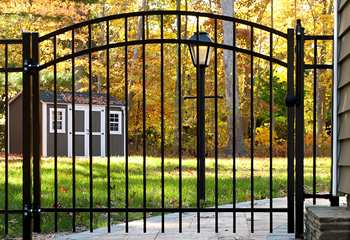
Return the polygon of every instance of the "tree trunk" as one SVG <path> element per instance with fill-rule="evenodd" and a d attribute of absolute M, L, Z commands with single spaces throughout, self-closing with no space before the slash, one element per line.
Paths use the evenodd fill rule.
<path fill-rule="evenodd" d="M 102 73 L 100 70 L 97 75 L 97 81 L 95 84 L 95 86 L 96 92 L 101 93 L 102 91 Z M 100 46 L 104 45 L 105 41 L 104 39 L 105 35 L 104 32 L 106 27 L 105 26 L 103 22 L 101 22 L 100 25 L 101 29 L 100 38 Z M 104 65 L 104 59 L 105 51 L 103 51 L 99 54 L 99 60 L 100 64 Z M 102 13 L 100 17 L 105 17 L 105 0 L 103 0 L 102 5 Z M 108 50 L 107 50 L 106 51 L 110 51 Z"/>
<path fill-rule="evenodd" d="M 128 86 L 128 90 L 129 90 L 127 98 L 128 98 L 128 102 L 127 111 L 128 112 L 126 121 L 129 121 L 131 108 L 140 108 L 140 106 L 134 106 L 133 99 L 135 95 L 135 93 L 132 89 L 135 83 L 135 79 L 134 72 L 135 62 L 139 55 L 139 47 L 135 45 L 131 64 L 130 73 L 130 78 Z M 136 38 L 136 40 L 140 40 L 142 35 L 143 28 L 143 24 L 142 17 L 140 17 L 138 23 Z M 139 146 L 139 141 L 140 137 L 136 129 L 133 136 L 133 140 L 134 146 Z M 141 11 L 145 11 L 146 9 L 146 0 L 142 0 Z M 138 121 L 139 115 L 136 115 L 136 127 Z M 126 58 L 129 56 L 125 56 Z"/>
<path fill-rule="evenodd" d="M 250 86 L 251 86 L 250 79 L 250 72 L 246 71 L 244 71 L 244 73 L 243 80 L 244 78 L 243 85 L 243 92 L 242 90 L 243 96 L 250 97 L 251 97 Z M 249 125 L 250 119 L 249 121 L 248 116 L 241 116 L 242 127 L 243 135 L 246 138 L 250 137 L 249 136 Z"/>
<path fill-rule="evenodd" d="M 179 130 L 179 121 L 182 123 L 184 119 L 179 119 L 179 111 L 181 111 L 181 109 L 179 109 L 179 97 L 181 97 L 179 93 L 179 84 L 181 81 L 181 77 L 179 74 L 178 68 L 181 66 L 177 66 L 176 71 L 176 78 L 175 97 L 175 117 L 174 142 L 174 147 L 173 151 L 175 155 L 179 153 L 179 135 L 182 131 L 182 125 L 181 123 L 181 127 Z M 180 6 L 181 1 L 177 0 L 177 11 L 181 11 L 180 10 L 181 4 Z M 187 20 L 185 23 L 185 39 L 187 39 Z M 184 82 L 185 74 L 184 76 L 185 71 L 184 66 L 183 64 L 183 71 L 182 82 Z M 179 55 L 180 48 L 178 48 L 178 53 Z M 187 9 L 187 0 L 186 2 L 186 11 Z"/>
<path fill-rule="evenodd" d="M 130 115 L 130 109 L 132 108 L 133 102 L 133 98 L 135 95 L 135 93 L 131 90 L 133 86 L 135 83 L 134 77 L 134 73 L 133 69 L 134 69 L 135 62 L 139 55 L 139 47 L 137 46 L 135 46 L 131 64 L 131 68 L 130 79 L 128 86 L 129 91 L 128 94 L 128 104 L 129 106 L 127 107 L 128 111 L 128 115 L 127 113 L 128 119 Z M 143 28 L 142 21 L 142 17 L 140 17 L 138 22 L 138 26 L 137 31 L 136 40 L 140 40 L 142 35 Z M 146 9 L 146 0 L 142 0 L 141 11 L 145 11 Z M 125 120 L 128 121 L 129 119 Z"/>
<path fill-rule="evenodd" d="M 323 137 L 324 135 L 324 131 L 326 127 L 326 110 L 327 106 L 326 101 L 326 88 L 327 88 L 324 77 L 321 76 L 327 71 L 323 69 L 319 69 L 317 73 L 316 84 L 314 91 L 318 91 L 316 93 L 317 100 L 316 105 L 317 119 L 317 126 L 316 149 L 316 156 L 319 156 L 320 152 L 320 148 L 319 148 L 322 135 Z M 323 8 L 324 6 L 322 13 L 324 15 L 330 14 L 332 10 L 332 2 L 328 5 L 327 1 L 323 1 Z M 323 43 L 321 46 L 321 52 L 319 60 L 319 64 L 325 64 L 326 47 Z M 320 34 L 325 34 L 324 29 L 325 29 L 324 24 L 323 22 L 322 24 L 322 33 Z M 316 18 L 315 21 L 316 23 Z"/>
<path fill-rule="evenodd" d="M 224 66 L 225 82 L 225 87 L 226 103 L 227 111 L 229 115 L 227 119 L 228 137 L 225 149 L 225 155 L 229 156 L 233 155 L 233 141 L 235 141 L 236 150 L 235 150 L 236 156 L 246 156 L 247 154 L 246 148 L 244 142 L 241 119 L 241 115 L 239 107 L 240 101 L 238 83 L 237 70 L 237 64 L 235 65 L 235 69 L 233 69 L 233 58 L 236 58 L 236 54 L 228 50 L 224 50 L 223 57 Z M 223 21 L 224 44 L 229 45 L 234 45 L 233 40 L 233 26 L 232 22 Z M 221 0 L 222 15 L 234 17 L 234 0 Z M 233 136 L 233 127 L 235 127 L 235 136 Z M 235 124 L 233 121 L 233 114 L 235 114 Z M 233 81 L 235 81 L 235 89 L 233 89 Z M 235 93 L 235 100 L 234 97 L 234 91 Z"/>

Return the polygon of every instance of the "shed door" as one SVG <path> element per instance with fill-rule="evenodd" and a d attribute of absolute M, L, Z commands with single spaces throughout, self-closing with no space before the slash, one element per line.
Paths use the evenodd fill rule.
<path fill-rule="evenodd" d="M 88 138 L 88 125 L 86 120 L 86 112 L 88 112 L 84 109 L 76 109 L 75 112 L 75 155 L 78 156 L 89 156 L 86 154 L 86 150 L 88 150 L 87 140 Z"/>
<path fill-rule="evenodd" d="M 105 118 L 104 109 L 98 108 L 94 109 L 93 108 L 92 117 L 92 135 L 93 133 L 92 140 L 92 150 L 93 156 L 105 156 L 105 139 L 104 135 L 105 123 Z"/>
<path fill-rule="evenodd" d="M 82 156 L 87 157 L 90 155 L 89 146 L 90 136 L 90 132 L 92 132 L 92 156 L 105 156 L 105 150 L 104 146 L 105 142 L 104 133 L 105 125 L 104 127 L 105 121 L 104 108 L 93 108 L 92 117 L 92 131 L 90 131 L 89 126 L 89 107 L 76 107 L 75 110 L 75 156 Z M 70 123 L 69 130 L 69 156 L 73 156 L 72 145 L 73 147 L 72 127 Z M 72 108 L 70 107 L 69 115 L 70 121 L 68 122 L 73 123 Z"/>

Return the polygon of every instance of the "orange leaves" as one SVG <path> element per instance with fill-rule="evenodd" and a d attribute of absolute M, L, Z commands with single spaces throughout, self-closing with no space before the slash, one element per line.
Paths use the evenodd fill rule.
<path fill-rule="evenodd" d="M 261 199 L 264 199 L 268 198 L 263 195 L 261 195 L 260 194 L 259 199 L 263 200 Z M 252 196 L 250 195 L 248 195 L 248 199 L 251 200 L 252 198 Z"/>
<path fill-rule="evenodd" d="M 59 202 L 57 202 L 57 207 L 58 208 L 65 208 L 65 206 L 64 206 Z M 56 206 L 54 203 L 52 206 L 54 209 Z"/>
<path fill-rule="evenodd" d="M 279 192 L 281 193 L 283 197 L 287 196 L 286 190 L 286 186 L 282 184 L 280 184 L 280 188 Z"/>
<path fill-rule="evenodd" d="M 170 201 L 170 204 L 173 205 L 174 205 L 178 207 L 179 205 L 179 203 L 178 203 L 177 199 L 172 198 Z"/>
<path fill-rule="evenodd" d="M 133 198 L 136 194 L 136 193 L 134 190 L 133 193 L 130 195 L 129 204 L 132 204 L 134 199 Z"/>
<path fill-rule="evenodd" d="M 66 189 L 63 187 L 61 187 L 60 191 L 64 193 L 67 193 L 68 191 L 68 189 Z"/>

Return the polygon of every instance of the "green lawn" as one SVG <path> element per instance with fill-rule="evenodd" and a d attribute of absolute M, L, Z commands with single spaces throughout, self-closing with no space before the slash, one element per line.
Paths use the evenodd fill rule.
<path fill-rule="evenodd" d="M 147 207 L 161 207 L 162 186 L 165 190 L 165 208 L 177 208 L 179 204 L 179 163 L 178 159 L 165 158 L 164 187 L 161 183 L 161 158 L 146 157 L 147 182 Z M 107 187 L 107 158 L 93 158 L 93 207 L 107 207 L 107 188 L 111 188 L 111 206 L 120 208 L 125 206 L 125 158 L 111 158 L 111 185 Z M 139 157 L 129 157 L 129 207 L 143 207 L 143 159 Z M 197 207 L 197 182 L 196 159 L 182 161 L 182 207 Z M 58 165 L 58 206 L 65 207 L 72 207 L 72 160 L 68 158 L 59 158 Z M 90 207 L 90 187 L 89 158 L 76 158 L 76 207 Z M 218 196 L 219 205 L 233 203 L 233 159 L 219 159 L 218 164 Z M 236 202 L 250 201 L 251 196 L 251 158 L 236 158 Z M 270 160 L 266 158 L 254 158 L 254 199 L 260 199 L 270 197 Z M 9 161 L 9 209 L 21 209 L 22 203 L 22 163 L 18 161 Z M 54 207 L 54 159 L 42 159 L 42 207 Z M 273 197 L 284 197 L 287 193 L 287 160 L 283 158 L 274 158 L 273 163 Z M 210 207 L 215 205 L 215 159 L 206 159 L 206 201 L 201 203 L 203 207 Z M 330 158 L 317 158 L 317 192 L 330 191 L 330 168 L 331 162 Z M 20 236 L 22 232 L 21 227 L 22 215 L 9 215 L 9 236 L 13 237 Z M 305 159 L 305 191 L 312 193 L 312 159 Z M 70 212 L 58 213 L 58 226 L 60 230 L 72 228 L 72 217 Z M 54 230 L 54 213 L 42 213 L 42 232 L 49 232 Z M 4 194 L 5 189 L 4 182 L 5 164 L 3 159 L 0 163 L 0 209 L 4 209 L 5 205 Z M 81 229 L 87 228 L 89 224 L 90 214 L 77 212 L 76 222 Z M 105 227 L 107 223 L 106 213 L 94 213 L 94 228 Z M 125 221 L 125 213 L 112 213 L 112 223 L 116 224 Z M 0 215 L 0 238 L 5 237 L 4 233 L 5 219 L 4 215 Z M 129 213 L 129 220 L 142 219 L 143 213 Z M 149 213 L 148 216 L 157 215 L 160 213 Z"/>

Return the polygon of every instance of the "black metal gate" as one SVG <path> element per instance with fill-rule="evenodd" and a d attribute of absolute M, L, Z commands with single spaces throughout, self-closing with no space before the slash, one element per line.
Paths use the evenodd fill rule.
<path fill-rule="evenodd" d="M 288 214 L 288 232 L 292 234 L 296 222 L 296 235 L 301 236 L 303 231 L 303 203 L 304 199 L 303 184 L 303 87 L 303 50 L 304 34 L 299 21 L 296 30 L 296 36 L 294 29 L 288 29 L 287 34 L 261 25 L 234 18 L 204 13 L 175 11 L 150 11 L 115 15 L 76 24 L 41 37 L 36 33 L 24 32 L 21 40 L 0 40 L 0 44 L 4 44 L 6 51 L 5 65 L 0 71 L 5 73 L 6 79 L 5 89 L 8 89 L 8 72 L 23 72 L 23 208 L 14 210 L 8 208 L 8 146 L 5 147 L 5 207 L 0 212 L 5 215 L 5 234 L 8 234 L 8 215 L 22 213 L 23 217 L 23 239 L 32 239 L 32 231 L 41 232 L 41 218 L 43 213 L 53 213 L 55 218 L 54 231 L 58 230 L 59 213 L 72 212 L 72 231 L 76 231 L 77 212 L 85 212 L 90 214 L 90 231 L 93 232 L 94 212 L 105 213 L 109 233 L 111 229 L 111 213 L 125 213 L 125 231 L 128 232 L 129 212 L 139 212 L 143 214 L 145 233 L 147 225 L 147 212 L 159 212 L 162 216 L 161 231 L 165 232 L 164 221 L 164 214 L 170 211 L 179 213 L 179 232 L 182 232 L 182 212 L 196 212 L 198 216 L 198 232 L 200 232 L 200 212 L 215 212 L 215 231 L 219 228 L 218 212 L 233 212 L 233 232 L 236 232 L 236 212 L 251 212 L 251 229 L 254 233 L 254 213 L 265 212 L 270 213 L 270 231 L 273 232 L 273 213 L 282 212 Z M 219 101 L 219 64 L 226 64 L 219 59 L 223 51 L 227 51 L 234 55 L 232 65 L 236 69 L 237 53 L 245 56 L 250 67 L 249 80 L 251 84 L 250 95 L 250 117 L 254 120 L 254 104 L 255 59 L 265 61 L 268 71 L 270 103 L 274 100 L 273 72 L 276 66 L 285 69 L 288 82 L 288 95 L 286 99 L 288 106 L 288 157 L 287 164 L 288 184 L 287 188 L 288 200 L 287 208 L 274 208 L 273 203 L 273 131 L 269 131 L 270 151 L 269 197 L 271 201 L 269 208 L 254 208 L 254 131 L 250 128 L 251 140 L 251 150 L 250 189 L 251 208 L 225 208 L 219 208 L 219 163 L 219 134 L 218 117 Z M 76 94 L 75 87 L 83 78 L 77 76 L 76 70 L 79 62 L 84 57 L 86 61 L 86 90 L 88 94 L 89 129 L 93 130 L 93 95 L 96 79 L 101 78 L 94 69 L 97 65 L 103 69 L 104 89 L 107 98 L 105 102 L 108 122 L 106 124 L 106 141 L 107 181 L 105 190 L 107 194 L 106 207 L 96 207 L 94 201 L 94 161 L 93 150 L 94 138 L 91 130 L 89 136 L 89 206 L 77 208 L 76 189 L 76 167 L 78 163 L 76 152 L 77 141 L 74 133 L 72 139 L 72 198 L 71 207 L 61 208 L 58 196 L 58 127 L 58 97 L 54 97 L 53 127 L 54 141 L 54 202 L 51 207 L 43 207 L 41 201 L 42 195 L 41 188 L 42 140 L 43 129 L 40 90 L 40 72 L 49 69 L 53 74 L 52 91 L 54 96 L 58 96 L 60 88 L 58 80 L 62 62 L 71 69 L 70 78 L 72 118 L 71 129 L 75 134 L 75 124 Z M 166 84 L 168 80 L 164 70 L 167 66 L 164 55 L 166 46 L 173 43 L 176 53 L 176 73 L 178 77 L 188 73 L 183 69 L 183 61 L 188 61 L 188 57 L 183 56 L 183 50 L 193 43 L 199 56 L 199 44 L 212 48 L 215 61 L 211 74 L 214 95 L 206 98 L 214 98 L 213 116 L 214 134 L 214 157 L 215 199 L 214 208 L 203 208 L 201 202 L 203 191 L 200 180 L 203 175 L 200 171 L 201 159 L 197 155 L 197 200 L 196 207 L 183 207 L 183 131 L 178 131 L 178 187 L 179 195 L 177 208 L 168 209 L 165 203 L 165 137 Z M 141 90 L 138 97 L 142 100 L 140 105 L 141 125 L 142 172 L 143 204 L 138 207 L 130 207 L 129 174 L 129 144 L 130 123 L 125 120 L 125 154 L 124 158 L 125 170 L 125 198 L 120 200 L 126 207 L 112 207 L 111 202 L 111 147 L 111 127 L 109 118 L 111 109 L 110 89 L 115 86 L 110 82 L 114 68 L 119 67 L 110 57 L 112 49 L 119 49 L 117 56 L 123 60 L 118 63 L 124 68 L 118 83 L 123 92 L 125 107 L 125 119 L 129 119 L 131 102 L 130 93 L 135 90 L 130 82 L 135 80 L 129 69 L 136 59 L 129 57 L 137 51 L 135 45 L 141 49 L 141 59 L 139 63 Z M 147 127 L 148 106 L 145 99 L 152 98 L 147 94 L 148 84 L 146 72 L 149 67 L 146 47 L 158 45 L 160 50 L 152 56 L 160 61 L 159 71 L 155 71 L 159 79 L 159 109 L 161 176 L 161 208 L 147 207 L 147 146 L 149 135 Z M 193 21 L 195 31 L 199 37 L 201 22 L 210 23 L 211 34 L 213 42 L 204 42 L 187 39 L 187 29 L 184 29 L 182 19 Z M 7 68 L 7 44 L 23 44 L 23 67 Z M 181 81 L 176 81 L 176 105 L 175 114 L 181 120 L 185 85 Z M 232 162 L 232 172 L 233 192 L 231 196 L 233 203 L 237 203 L 236 188 L 236 148 L 234 140 L 232 156 L 226 160 Z M 232 27 L 234 45 L 227 45 L 221 39 L 223 22 L 229 22 Z M 255 46 L 259 34 L 265 34 L 269 42 L 269 48 L 262 52 Z M 274 54 L 274 37 L 283 39 L 284 50 L 280 57 Z M 238 30 L 247 33 L 247 37 L 250 41 L 245 48 L 236 44 L 239 40 Z M 236 106 L 237 71 L 234 71 L 232 84 L 233 94 L 231 106 Z M 130 22 L 137 20 L 141 30 L 135 35 L 130 35 Z M 296 39 L 296 94 L 294 90 L 294 47 L 295 35 Z M 155 36 L 147 35 L 148 21 L 153 21 Z M 294 130 L 296 135 L 296 175 L 294 175 Z M 273 104 L 269 104 L 270 120 L 273 121 Z M 197 144 L 197 152 L 203 152 L 204 144 Z M 200 64 L 197 64 L 196 71 L 197 80 L 200 76 Z M 296 131 L 294 127 L 294 107 L 296 103 Z M 178 120 L 177 127 L 182 130 L 183 122 Z M 196 126 L 202 120 L 198 111 Z M 6 124 L 8 124 L 8 110 L 6 110 Z M 8 139 L 8 125 L 4 137 Z M 232 114 L 234 124 L 236 121 L 236 114 Z M 201 88 L 198 79 L 196 89 Z M 201 135 L 197 126 L 197 138 Z M 6 106 L 9 97 L 6 91 Z M 297 198 L 294 202 L 294 187 Z M 101 59 L 100 63 L 96 64 L 96 59 Z M 233 127 L 233 137 L 237 127 Z M 197 109 L 201 106 L 197 100 Z M 199 89 L 194 92 L 199 96 Z M 296 187 L 293 183 L 296 176 Z M 121 34 L 115 38 L 116 32 Z"/>

